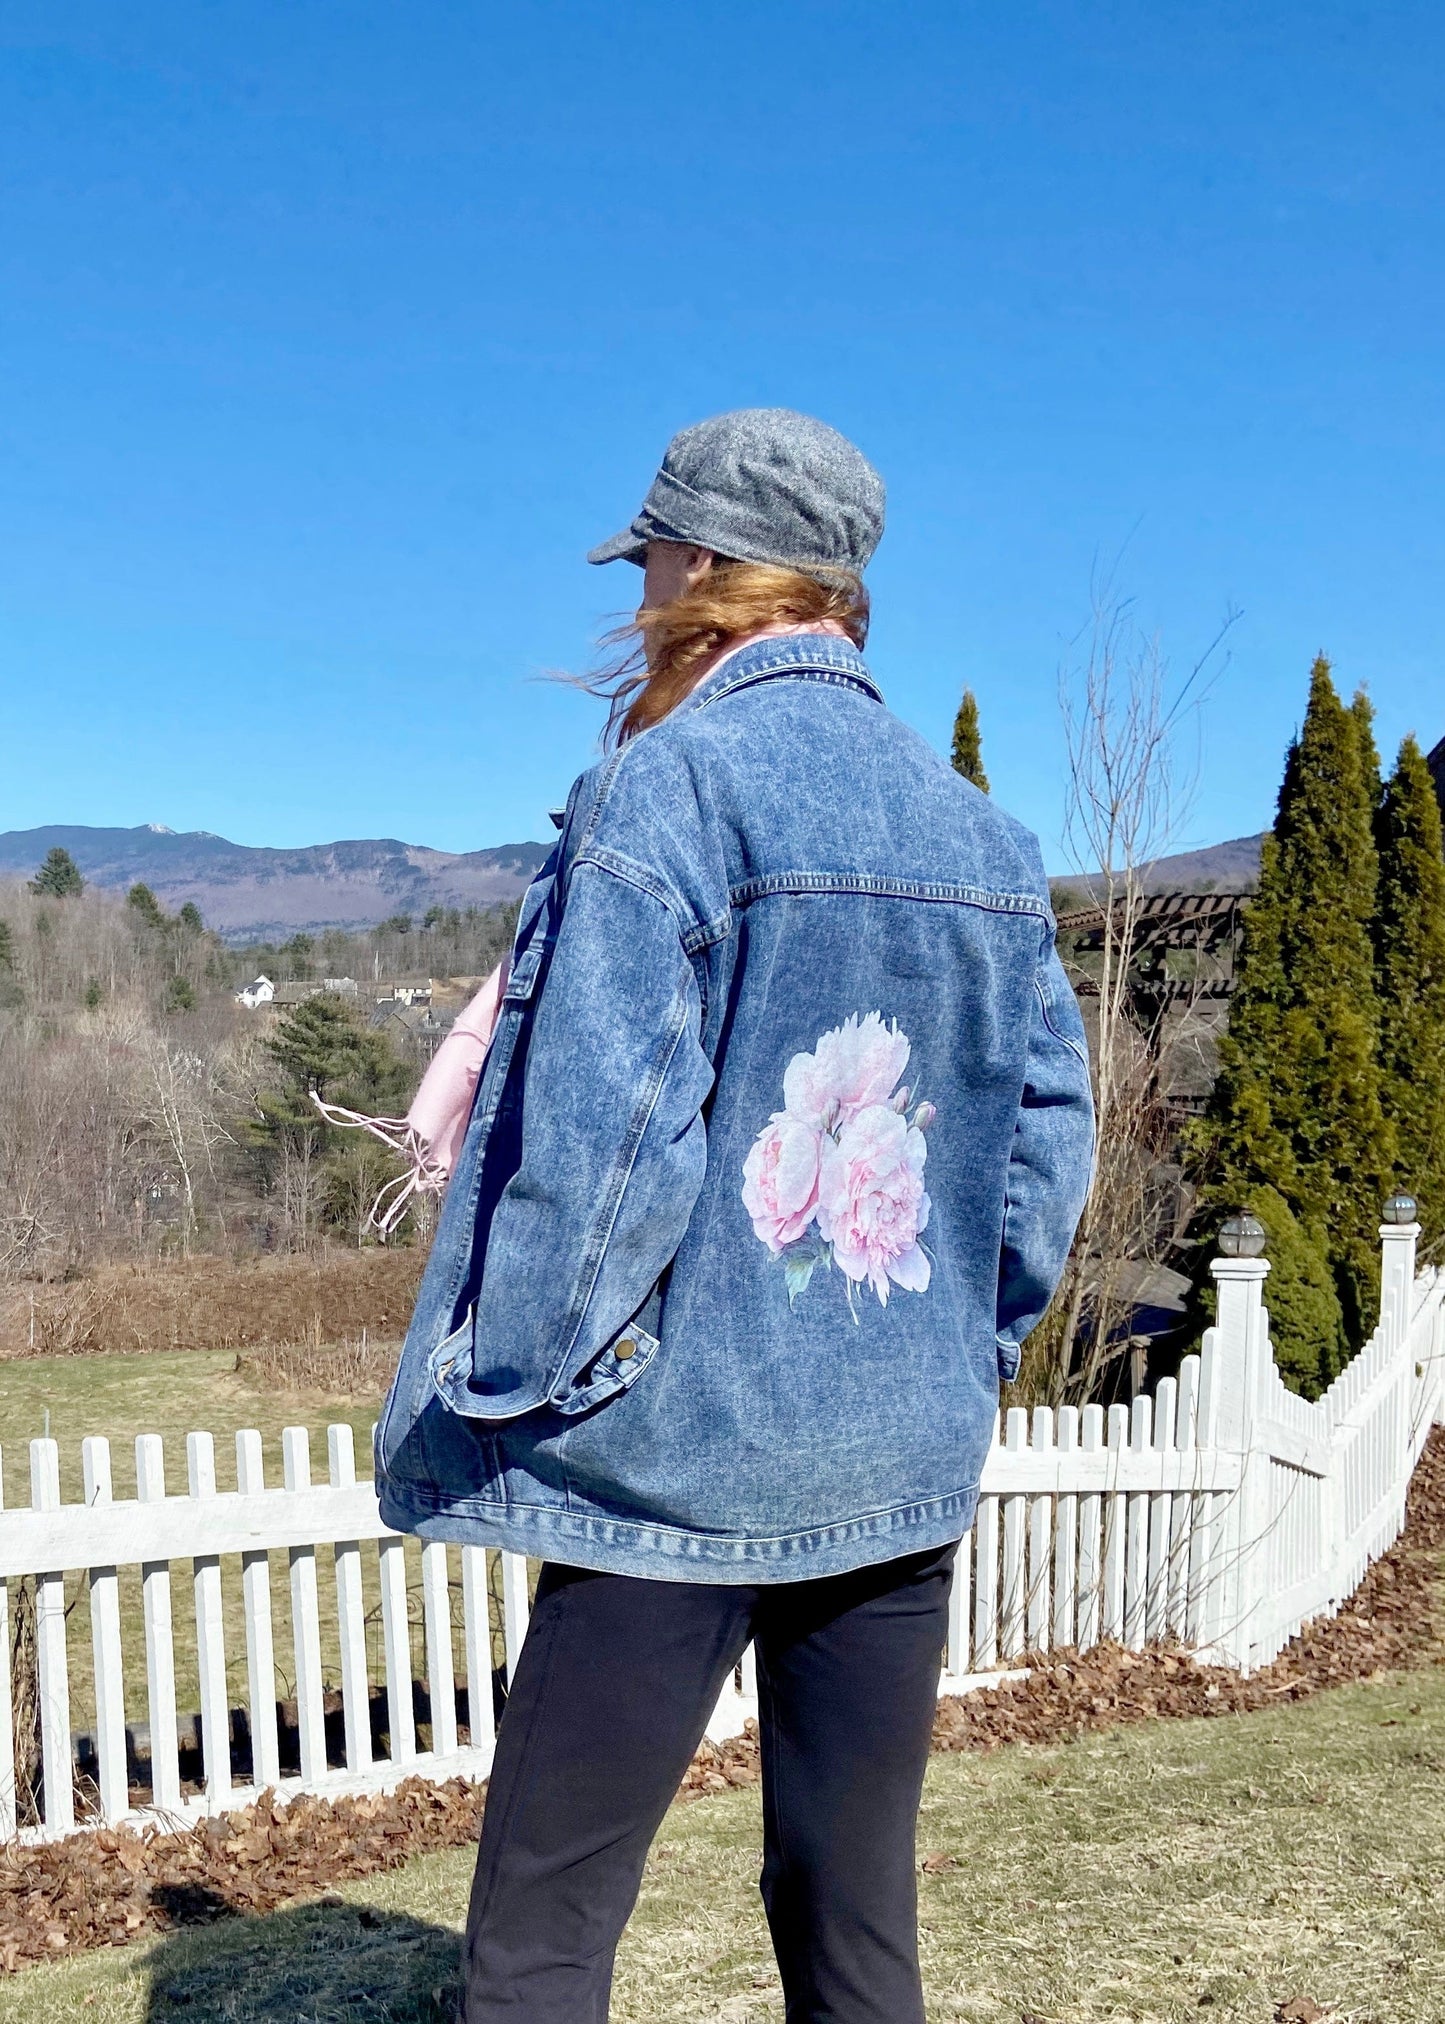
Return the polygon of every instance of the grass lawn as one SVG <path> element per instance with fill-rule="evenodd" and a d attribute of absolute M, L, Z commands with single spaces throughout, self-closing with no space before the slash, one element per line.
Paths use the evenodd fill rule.
<path fill-rule="evenodd" d="M 1269 2024 L 1279 2003 L 1303 1995 L 1330 2009 L 1333 2024 L 1437 2024 L 1445 2014 L 1445 1670 L 1428 1669 L 1261 1714 L 1126 1728 L 1053 1749 L 1011 1747 L 988 1757 L 935 1757 L 929 1770 L 919 1850 L 953 1859 L 920 1878 L 925 1973 L 932 2024 L 1018 2024 L 1029 2013 L 1049 2024 L 1177 2024 L 1201 2018 Z M 183 1933 L 164 1941 L 23 1971 L 0 1985 L 0 2019 L 15 2024 L 172 2024 L 439 2024 L 448 2010 L 472 1856 L 459 1850 L 344 1889 L 341 1902 Z M 665 1824 L 618 1965 L 613 2024 L 777 2024 L 783 2011 L 754 1885 L 759 1856 L 758 1795 L 741 1790 L 675 1809 Z"/>
<path fill-rule="evenodd" d="M 81 1496 L 80 1443 L 85 1436 L 106 1435 L 111 1443 L 115 1496 L 130 1497 L 135 1494 L 134 1439 L 140 1433 L 160 1433 L 166 1440 L 166 1481 L 172 1494 L 186 1488 L 185 1435 L 192 1430 L 209 1431 L 216 1437 L 218 1487 L 234 1490 L 234 1433 L 241 1428 L 258 1428 L 266 1446 L 268 1480 L 281 1481 L 280 1435 L 286 1425 L 306 1425 L 311 1429 L 313 1478 L 325 1480 L 325 1425 L 348 1420 L 355 1432 L 359 1473 L 370 1473 L 370 1429 L 379 1412 L 380 1398 L 337 1397 L 251 1385 L 237 1370 L 237 1353 L 229 1350 L 26 1358 L 0 1361 L 0 1451 L 3 1455 L 6 1503 L 29 1503 L 28 1441 L 44 1434 L 48 1411 L 50 1432 L 60 1446 L 62 1497 L 68 1501 Z"/>

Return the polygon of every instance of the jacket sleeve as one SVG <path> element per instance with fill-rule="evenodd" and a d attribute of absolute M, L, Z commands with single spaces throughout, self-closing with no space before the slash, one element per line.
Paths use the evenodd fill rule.
<path fill-rule="evenodd" d="M 707 1149 L 701 1107 L 712 1084 L 712 1068 L 699 1043 L 700 1000 L 694 969 L 682 944 L 677 917 L 651 873 L 609 853 L 605 863 L 584 856 L 572 868 L 535 1014 L 525 1067 L 520 1165 L 495 1206 L 466 1357 L 441 1348 L 433 1371 L 443 1398 L 455 1410 L 484 1419 L 508 1419 L 547 1403 L 563 1413 L 579 1412 L 622 1389 L 644 1370 L 658 1343 L 635 1319 L 678 1248 L 703 1179 Z"/>
<path fill-rule="evenodd" d="M 1091 1180 L 1094 1138 L 1094 1117 L 1085 1038 L 1078 1006 L 1059 960 L 1050 926 L 1035 975 L 1025 1078 L 1008 1167 L 996 1314 L 996 1331 L 1001 1374 L 1010 1379 L 1018 1373 L 1021 1343 L 1042 1317 L 1060 1280 Z"/>

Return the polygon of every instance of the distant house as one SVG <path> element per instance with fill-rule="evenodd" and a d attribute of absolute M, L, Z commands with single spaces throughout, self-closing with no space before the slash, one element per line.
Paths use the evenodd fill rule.
<path fill-rule="evenodd" d="M 251 1010 L 272 1002 L 276 995 L 276 988 L 271 981 L 263 973 L 235 994 L 235 1002 Z"/>
<path fill-rule="evenodd" d="M 327 993 L 344 997 L 356 997 L 360 994 L 357 981 L 350 977 L 329 977 L 322 980 L 321 989 Z"/>
<path fill-rule="evenodd" d="M 424 975 L 408 975 L 380 981 L 374 986 L 374 995 L 378 1004 L 392 1002 L 404 1006 L 430 1005 L 432 998 L 432 979 Z"/>
<path fill-rule="evenodd" d="M 408 1004 L 391 997 L 374 1004 L 368 1021 L 374 1029 L 385 1032 L 395 1046 L 425 1065 L 429 1063 L 454 1023 L 452 1016 L 440 1016 L 424 1003 Z"/>
<path fill-rule="evenodd" d="M 275 988 L 272 1002 L 278 1007 L 296 1006 L 324 992 L 325 987 L 320 981 L 288 981 L 278 984 Z"/>

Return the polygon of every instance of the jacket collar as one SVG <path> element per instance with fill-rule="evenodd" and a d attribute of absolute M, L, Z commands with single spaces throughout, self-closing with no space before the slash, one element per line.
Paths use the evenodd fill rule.
<path fill-rule="evenodd" d="M 819 680 L 854 689 L 882 704 L 883 696 L 857 649 L 847 640 L 833 636 L 807 634 L 759 641 L 728 657 L 712 674 L 706 676 L 678 708 L 682 710 L 699 709 L 738 689 L 771 679 Z"/>

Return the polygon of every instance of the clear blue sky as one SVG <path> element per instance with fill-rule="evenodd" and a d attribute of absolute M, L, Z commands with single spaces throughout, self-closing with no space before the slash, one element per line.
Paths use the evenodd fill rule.
<path fill-rule="evenodd" d="M 894 707 L 942 748 L 962 683 L 977 689 L 994 791 L 1056 846 L 1062 787 L 1056 672 L 1087 612 L 1090 570 L 1109 557 L 1176 664 L 1186 665 L 1230 606 L 1243 612 L 1204 721 L 1203 782 L 1182 844 L 1263 827 L 1317 647 L 1375 696 L 1382 745 L 1445 734 L 1445 10 L 1434 0 L 1398 5 L 955 0 L 558 4 L 9 0 L 0 24 L 0 825 L 163 822 L 275 845 L 381 833 L 458 849 L 544 834 L 544 811 L 594 755 L 599 706 L 537 676 L 586 666 L 600 619 L 636 599 L 634 570 L 588 570 L 582 552 L 630 518 L 671 431 L 727 406 L 781 403 L 812 410 L 854 436 L 889 481 L 890 525 L 874 569 L 873 664 Z"/>

